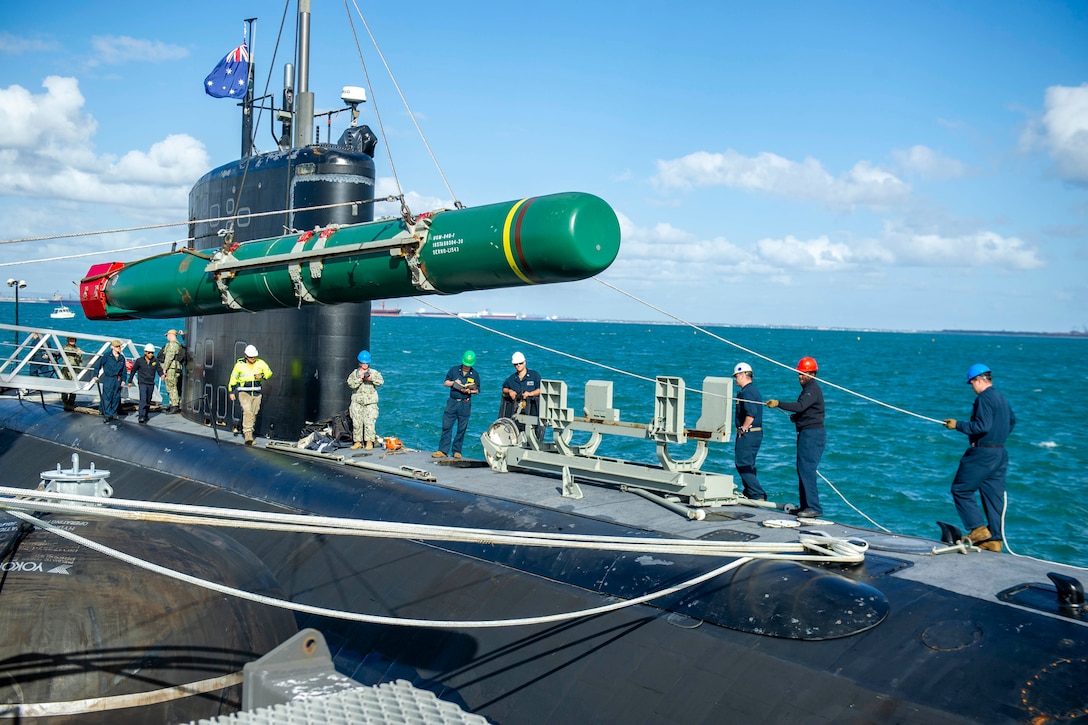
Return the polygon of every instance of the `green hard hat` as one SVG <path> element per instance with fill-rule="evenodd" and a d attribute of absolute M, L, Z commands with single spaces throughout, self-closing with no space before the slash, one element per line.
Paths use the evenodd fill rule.
<path fill-rule="evenodd" d="M 476 354 L 472 350 L 468 350 L 463 353 L 462 360 L 462 364 L 466 366 L 473 366 L 476 360 Z"/>

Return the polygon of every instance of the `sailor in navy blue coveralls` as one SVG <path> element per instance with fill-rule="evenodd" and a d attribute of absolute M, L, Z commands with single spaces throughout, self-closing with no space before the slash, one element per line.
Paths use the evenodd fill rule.
<path fill-rule="evenodd" d="M 462 447 L 471 412 L 471 396 L 480 393 L 480 375 L 471 364 L 464 364 L 465 360 L 475 360 L 475 355 L 471 351 L 466 352 L 462 364 L 452 367 L 447 373 L 444 383 L 450 390 L 443 416 L 442 429 L 437 457 L 451 453 L 456 457 L 461 457 Z M 453 433 L 456 424 L 456 434 Z"/>
<path fill-rule="evenodd" d="M 751 500 L 766 500 L 766 493 L 762 488 L 757 477 L 756 458 L 762 442 L 762 397 L 752 381 L 754 377 L 750 367 L 745 362 L 735 366 L 734 379 L 741 388 L 735 397 L 736 401 L 734 419 L 736 428 L 735 451 L 735 465 L 742 482 L 744 496 Z"/>
<path fill-rule="evenodd" d="M 799 381 L 803 389 L 795 403 L 767 400 L 768 407 L 778 407 L 793 414 L 789 418 L 795 425 L 797 433 L 796 467 L 799 485 L 799 517 L 817 517 L 823 514 L 818 498 L 817 471 L 826 443 L 826 430 L 824 426 L 825 406 L 822 390 L 815 378 L 817 367 L 815 359 L 805 357 L 801 360 L 798 367 Z"/>
<path fill-rule="evenodd" d="M 111 344 L 111 351 L 100 358 L 96 367 L 96 378 L 102 382 L 100 411 L 103 417 L 103 422 L 107 423 L 116 419 L 121 395 L 122 379 L 127 369 L 127 361 L 121 351 L 122 343 L 118 340 L 113 340 Z"/>
<path fill-rule="evenodd" d="M 970 376 L 977 369 L 973 365 L 968 380 L 976 394 L 970 421 L 944 420 L 946 427 L 967 434 L 969 439 L 969 446 L 963 455 L 951 487 L 951 491 L 956 509 L 965 527 L 971 532 L 969 537 L 974 544 L 990 543 L 982 548 L 1000 552 L 1003 538 L 1002 519 L 1005 495 L 1008 454 L 1004 444 L 1015 426 L 1015 416 L 1006 398 L 993 387 L 990 370 L 984 366 L 978 366 L 979 374 Z M 976 492 L 981 495 L 982 511 L 978 505 L 975 496 Z"/>

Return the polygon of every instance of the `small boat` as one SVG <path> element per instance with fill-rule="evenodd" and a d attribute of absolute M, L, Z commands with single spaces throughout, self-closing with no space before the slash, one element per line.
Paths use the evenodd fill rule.
<path fill-rule="evenodd" d="M 75 314 L 70 308 L 65 305 L 58 305 L 50 314 L 50 318 L 57 319 L 69 319 L 75 317 Z"/>

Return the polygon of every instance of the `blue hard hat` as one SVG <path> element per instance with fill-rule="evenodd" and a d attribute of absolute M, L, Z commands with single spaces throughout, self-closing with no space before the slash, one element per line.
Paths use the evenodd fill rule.
<path fill-rule="evenodd" d="M 976 377 L 985 373 L 990 373 L 991 369 L 987 366 L 981 363 L 977 363 L 970 366 L 967 372 L 967 382 L 970 383 L 970 381 Z"/>
<path fill-rule="evenodd" d="M 372 360 L 370 352 L 367 350 L 362 350 L 358 355 L 357 359 L 359 363 L 363 363 L 370 364 Z"/>

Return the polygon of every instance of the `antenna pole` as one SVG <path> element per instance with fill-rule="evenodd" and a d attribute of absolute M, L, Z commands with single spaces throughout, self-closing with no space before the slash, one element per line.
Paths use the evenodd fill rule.
<path fill-rule="evenodd" d="M 243 104 L 242 112 L 243 116 L 242 123 L 241 158 L 246 158 L 252 153 L 253 125 L 253 104 L 254 94 L 253 83 L 255 76 L 254 62 L 255 52 L 255 25 L 257 18 L 249 18 L 244 20 L 244 40 L 247 44 L 249 56 L 247 89 Z"/>
<path fill-rule="evenodd" d="M 294 147 L 302 147 L 310 144 L 313 132 L 314 95 L 308 87 L 310 42 L 310 0 L 299 0 L 298 35 L 297 83 L 295 100 Z"/>

